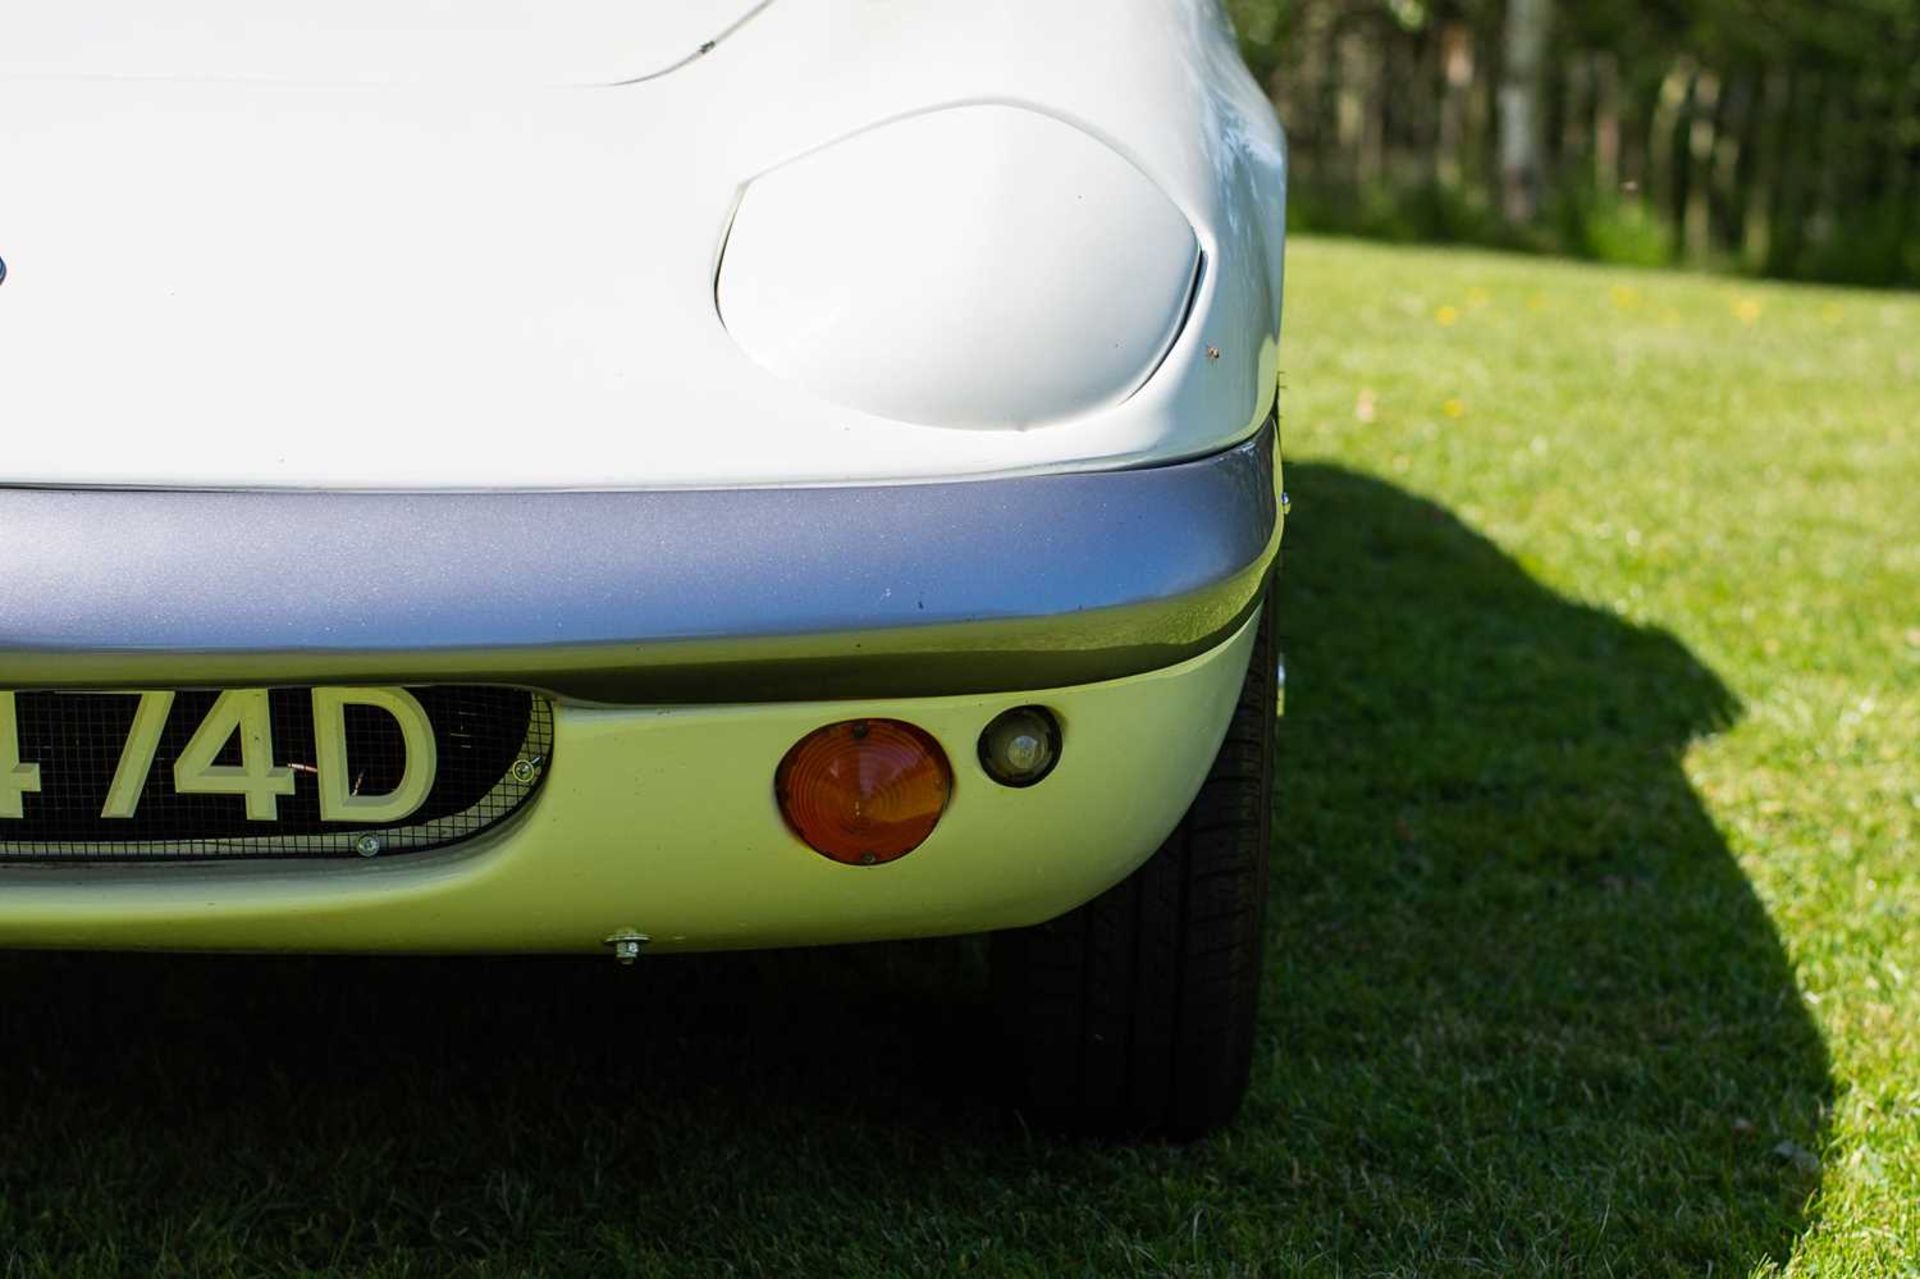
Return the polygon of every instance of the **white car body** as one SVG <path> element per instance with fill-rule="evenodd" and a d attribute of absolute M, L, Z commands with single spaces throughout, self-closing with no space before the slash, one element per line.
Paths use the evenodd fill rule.
<path fill-rule="evenodd" d="M 1200 0 L 771 0 L 690 0 L 666 6 L 598 0 L 361 0 L 15 3 L 0 11 L 0 420 L 0 482 L 30 485 L 391 490 L 608 489 L 889 482 L 1103 469 L 1203 455 L 1249 436 L 1273 410 L 1281 281 L 1283 149 L 1272 115 L 1213 6 Z M 728 246 L 736 215 L 755 219 L 754 243 Z M 795 314 L 827 318 L 796 335 Z"/>

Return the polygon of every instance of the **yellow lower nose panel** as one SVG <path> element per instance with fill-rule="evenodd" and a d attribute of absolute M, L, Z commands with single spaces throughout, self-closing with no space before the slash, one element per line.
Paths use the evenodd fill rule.
<path fill-rule="evenodd" d="M 595 951 L 618 933 L 644 934 L 649 950 L 744 948 L 982 931 L 1034 922 L 1061 913 L 1116 882 L 1152 852 L 1189 804 L 1215 753 L 1240 686 L 1253 634 L 1251 624 L 1223 646 L 1181 665 L 1122 680 L 1061 689 L 935 698 L 656 709 L 557 707 L 552 769 L 541 792 L 516 819 L 464 846 L 387 861 L 0 867 L 0 946 L 366 951 Z M 785 826 L 774 804 L 773 773 L 790 745 L 821 724 L 864 716 L 906 720 L 932 733 L 949 755 L 956 775 L 950 805 L 928 841 L 900 861 L 873 867 L 841 865 L 809 850 Z M 977 761 L 977 735 L 998 713 L 1026 703 L 1047 706 L 1063 725 L 1060 764 L 1040 785 L 1018 790 L 993 783 Z"/>

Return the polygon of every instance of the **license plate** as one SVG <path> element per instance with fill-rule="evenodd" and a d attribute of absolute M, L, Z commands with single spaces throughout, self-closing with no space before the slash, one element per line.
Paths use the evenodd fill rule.
<path fill-rule="evenodd" d="M 536 730 L 543 703 L 524 691 L 492 688 L 313 687 L 307 688 L 74 692 L 0 691 L 0 846 L 210 841 L 420 827 L 473 809 L 492 796 L 503 805 L 502 785 L 530 789 L 547 760 Z"/>

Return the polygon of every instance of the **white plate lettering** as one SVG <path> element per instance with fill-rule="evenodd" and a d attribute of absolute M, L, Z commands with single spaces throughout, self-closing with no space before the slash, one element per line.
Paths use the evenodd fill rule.
<path fill-rule="evenodd" d="M 437 779 L 437 744 L 430 718 L 418 699 L 403 688 L 319 687 L 311 690 L 316 778 L 321 821 L 387 825 L 400 822 L 424 805 Z M 295 769 L 276 763 L 268 689 L 237 689 L 222 691 L 172 765 L 171 780 L 175 793 L 228 795 L 242 798 L 249 821 L 272 822 L 279 818 L 279 799 L 296 793 Z M 167 691 L 142 691 L 133 717 L 100 813 L 103 819 L 133 819 L 150 780 L 176 695 Z M 363 794 L 347 750 L 346 713 L 348 706 L 370 707 L 390 717 L 399 729 L 403 751 L 400 781 L 386 794 Z M 16 693 L 0 690 L 0 820 L 22 820 L 26 814 L 25 797 L 43 792 L 42 762 L 22 760 Z M 237 734 L 241 763 L 221 765 L 215 761 Z"/>
<path fill-rule="evenodd" d="M 41 788 L 39 764 L 20 761 L 15 696 L 12 692 L 0 691 L 0 819 L 24 817 L 24 794 L 39 792 Z"/>

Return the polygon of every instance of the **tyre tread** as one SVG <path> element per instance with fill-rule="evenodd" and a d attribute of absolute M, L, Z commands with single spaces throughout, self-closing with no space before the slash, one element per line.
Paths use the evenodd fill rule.
<path fill-rule="evenodd" d="M 997 999 L 1016 1054 L 1020 1102 L 1035 1118 L 1087 1133 L 1156 1135 L 1178 1140 L 1196 1138 L 1231 1118 L 1245 1090 L 1251 1065 L 1271 830 L 1275 653 L 1272 591 L 1268 592 L 1250 665 L 1225 740 L 1193 804 L 1161 848 L 1129 878 L 1078 909 L 1049 922 L 995 937 L 993 970 Z"/>

